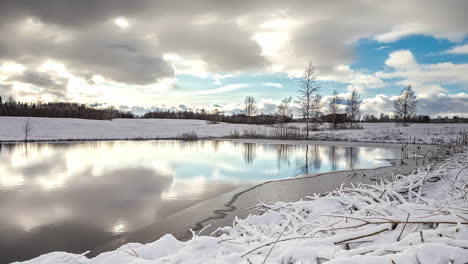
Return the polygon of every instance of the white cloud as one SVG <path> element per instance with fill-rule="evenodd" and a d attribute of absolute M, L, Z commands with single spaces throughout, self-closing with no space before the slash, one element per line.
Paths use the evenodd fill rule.
<path fill-rule="evenodd" d="M 363 99 L 361 108 L 362 108 L 363 113 L 372 114 L 377 115 L 381 113 L 389 114 L 393 113 L 393 103 L 394 97 L 388 96 L 383 94 L 379 94 L 374 97 Z"/>
<path fill-rule="evenodd" d="M 191 95 L 203 95 L 216 94 L 229 92 L 245 88 L 249 87 L 252 85 L 245 83 L 241 83 L 237 84 L 233 84 L 225 85 L 225 86 L 213 89 L 197 91 L 184 93 L 184 94 Z"/>
<path fill-rule="evenodd" d="M 358 70 L 351 69 L 349 65 L 340 65 L 335 68 L 334 73 L 324 76 L 318 75 L 318 80 L 327 81 L 334 81 L 343 83 L 348 85 L 348 90 L 353 90 L 355 89 L 361 92 L 365 91 L 367 89 L 375 89 L 383 87 L 385 84 L 378 76 Z"/>
<path fill-rule="evenodd" d="M 373 38 L 381 42 L 387 43 L 392 42 L 398 41 L 401 38 L 409 35 L 416 34 L 424 33 L 427 31 L 426 27 L 422 24 L 417 23 L 414 23 L 410 24 L 402 24 L 394 26 L 391 31 L 379 34 L 378 34 Z"/>
<path fill-rule="evenodd" d="M 271 82 L 266 82 L 262 84 L 264 85 L 263 86 L 278 88 L 284 87 L 281 85 L 283 84 Z"/>
<path fill-rule="evenodd" d="M 438 93 L 447 91 L 442 85 L 451 85 L 455 84 L 460 85 L 468 84 L 468 75 L 465 73 L 468 72 L 468 64 L 456 64 L 449 62 L 430 64 L 419 64 L 416 60 L 412 52 L 408 50 L 399 50 L 391 53 L 389 57 L 386 61 L 386 65 L 390 67 L 390 70 L 376 73 L 376 76 L 383 79 L 399 78 L 403 79 L 398 84 L 413 86 L 418 96 L 428 98 L 437 95 Z"/>
<path fill-rule="evenodd" d="M 231 74 L 216 74 L 211 77 L 214 79 L 214 84 L 217 85 L 222 85 L 222 80 L 224 79 L 233 77 L 233 75 Z"/>
<path fill-rule="evenodd" d="M 408 50 L 398 50 L 400 51 L 395 51 L 391 53 L 390 53 L 389 57 L 385 62 L 385 64 L 393 68 L 399 69 L 403 70 L 414 69 L 418 67 L 418 65 L 414 56 L 412 52 Z"/>
<path fill-rule="evenodd" d="M 468 54 L 468 44 L 464 44 L 464 45 L 457 46 L 449 50 L 448 53 L 457 54 Z"/>
<path fill-rule="evenodd" d="M 130 25 L 130 24 L 126 18 L 124 17 L 119 17 L 115 19 L 114 22 L 115 25 L 122 29 L 127 29 Z"/>

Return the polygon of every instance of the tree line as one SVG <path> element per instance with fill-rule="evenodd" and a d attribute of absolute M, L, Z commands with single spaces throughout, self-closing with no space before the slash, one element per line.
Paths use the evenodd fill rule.
<path fill-rule="evenodd" d="M 101 109 L 89 106 L 84 104 L 64 102 L 33 103 L 19 102 L 15 101 L 11 96 L 7 101 L 3 102 L 1 95 L 0 98 L 0 116 L 16 116 L 39 117 L 66 118 L 97 119 L 95 120 L 111 120 L 114 118 L 134 118 L 134 115 L 130 112 L 123 112 L 111 107 Z"/>
<path fill-rule="evenodd" d="M 205 120 L 212 124 L 215 124 L 220 122 L 242 124 L 270 125 L 277 123 L 277 117 L 272 114 L 253 114 L 253 111 L 249 114 L 241 113 L 227 115 L 223 112 L 217 109 L 210 111 L 203 109 L 193 111 L 185 110 L 174 111 L 168 110 L 157 110 L 145 113 L 141 118 L 168 119 L 192 119 Z M 292 122 L 292 117 L 288 117 L 286 122 Z"/>

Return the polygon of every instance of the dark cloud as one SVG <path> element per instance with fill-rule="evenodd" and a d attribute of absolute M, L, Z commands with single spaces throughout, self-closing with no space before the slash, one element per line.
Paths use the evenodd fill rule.
<path fill-rule="evenodd" d="M 163 60 L 160 52 L 150 43 L 141 40 L 141 36 L 133 32 L 121 32 L 111 24 L 103 23 L 78 32 L 65 30 L 61 28 L 48 28 L 39 24 L 39 30 L 30 32 L 35 34 L 15 34 L 16 26 L 9 28 L 10 38 L 0 38 L 0 45 L 7 46 L 7 53 L 0 54 L 0 58 L 19 60 L 25 57 L 36 57 L 36 63 L 49 58 L 65 63 L 66 67 L 76 74 L 88 78 L 94 74 L 98 74 L 115 81 L 130 84 L 149 84 L 154 83 L 160 78 L 173 76 L 173 68 Z M 44 35 L 36 35 L 40 32 Z"/>
<path fill-rule="evenodd" d="M 10 95 L 11 93 L 11 89 L 12 85 L 10 84 L 1 84 L 0 82 L 0 96 L 3 96 L 3 101 L 6 101 L 6 95 Z"/>
<path fill-rule="evenodd" d="M 43 88 L 43 93 L 52 95 L 58 98 L 62 99 L 66 97 L 66 90 L 68 82 L 68 78 L 62 78 L 51 75 L 37 71 L 29 70 L 20 75 L 12 77 L 7 81 L 16 81 L 28 84 L 31 84 L 35 86 Z"/>
<path fill-rule="evenodd" d="M 135 15 L 140 13 L 152 5 L 150 0 L 129 1 L 123 0 L 98 0 L 100 1 L 88 0 L 77 1 L 71 0 L 48 0 L 44 1 L 26 0 L 5 0 L 0 2 L 0 19 L 3 18 L 3 22 L 17 19 L 21 19 L 25 17 L 34 17 L 46 23 L 58 24 L 70 27 L 76 27 L 91 26 L 98 22 L 106 19 L 124 14 L 129 15 Z"/>
<path fill-rule="evenodd" d="M 208 69 L 212 71 L 244 71 L 256 69 L 260 70 L 268 65 L 268 61 L 261 54 L 261 48 L 257 43 L 250 39 L 250 33 L 246 31 L 242 31 L 239 27 L 231 22 L 220 22 L 203 25 L 191 26 L 191 21 L 187 21 L 176 23 L 171 22 L 161 27 L 157 33 L 161 41 L 161 47 L 168 52 L 180 54 L 189 57 L 195 55 L 199 56 L 202 60 L 208 62 Z M 184 31 L 179 30 L 180 27 L 185 28 L 190 28 L 190 30 Z"/>

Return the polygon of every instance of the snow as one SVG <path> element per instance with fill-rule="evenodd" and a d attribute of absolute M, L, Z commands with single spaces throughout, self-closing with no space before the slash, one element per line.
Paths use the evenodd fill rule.
<path fill-rule="evenodd" d="M 185 242 L 179 241 L 169 234 L 150 244 L 129 243 L 114 251 L 107 252 L 90 259 L 82 255 L 59 252 L 53 252 L 22 263 L 29 264 L 70 263 L 92 264 L 147 263 L 333 263 L 449 263 L 462 264 L 468 262 L 468 147 L 454 144 L 442 150 L 446 153 L 446 159 L 420 167 L 409 175 L 397 175 L 374 184 L 358 184 L 347 188 L 343 187 L 325 194 L 317 194 L 296 202 L 278 202 L 270 204 L 260 203 L 253 210 L 252 214 L 244 219 L 236 219 L 232 226 L 222 227 L 209 236 L 194 232 L 192 239 Z"/>
<path fill-rule="evenodd" d="M 242 133 L 246 130 L 252 130 L 269 135 L 276 129 L 272 126 L 258 125 L 232 124 L 223 123 L 215 124 L 209 124 L 204 120 L 144 119 L 116 119 L 112 121 L 104 120 L 94 120 L 59 118 L 31 118 L 33 129 L 29 140 L 68 140 L 131 139 L 153 139 L 176 138 L 187 132 L 194 131 L 201 137 L 222 137 L 229 136 L 234 130 Z M 406 142 L 416 140 L 417 143 L 432 143 L 437 141 L 454 139 L 462 131 L 468 131 L 468 124 L 413 124 L 409 127 L 403 127 L 390 123 L 362 123 L 364 129 L 328 131 L 311 131 L 310 136 L 312 140 L 352 141 L 367 142 L 389 142 L 393 143 L 400 142 Z M 27 117 L 0 117 L 0 141 L 20 141 L 24 139 L 22 127 Z M 292 123 L 289 125 L 301 128 L 305 124 Z"/>
<path fill-rule="evenodd" d="M 155 139 L 174 138 L 179 137 L 183 134 L 192 131 L 196 131 L 199 137 L 221 137 L 226 136 L 236 129 L 242 131 L 249 128 L 249 125 L 237 124 L 228 124 L 224 123 L 216 124 L 209 124 L 205 121 L 201 120 L 159 119 L 115 119 L 111 121 L 107 120 L 95 120 L 60 118 L 31 118 L 33 129 L 29 140 L 71 140 L 120 139 Z M 0 117 L 0 141 L 19 141 L 24 140 L 23 127 L 24 122 L 29 118 L 26 117 Z M 265 130 L 265 126 L 256 126 L 252 125 L 251 127 Z"/>

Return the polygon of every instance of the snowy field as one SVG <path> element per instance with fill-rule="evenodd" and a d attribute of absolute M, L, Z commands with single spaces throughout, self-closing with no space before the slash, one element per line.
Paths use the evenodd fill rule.
<path fill-rule="evenodd" d="M 395 175 L 391 178 L 372 185 L 356 185 L 351 188 L 342 188 L 320 196 L 307 197 L 303 200 L 291 203 L 278 202 L 271 204 L 260 204 L 254 208 L 251 215 L 244 219 L 237 219 L 232 226 L 220 228 L 210 236 L 196 233 L 191 240 L 182 243 L 169 234 L 150 244 L 129 243 L 114 251 L 103 253 L 94 258 L 89 259 L 83 255 L 60 252 L 53 252 L 22 263 L 29 264 L 70 263 L 94 264 L 153 263 L 255 263 L 295 263 L 299 264 L 324 263 L 406 263 L 463 264 L 468 261 L 468 151 L 466 146 L 462 151 L 452 148 L 446 149 L 449 158 L 436 164 L 423 166 L 410 175 Z"/>
<path fill-rule="evenodd" d="M 248 129 L 249 126 L 245 125 L 220 123 L 221 124 L 209 124 L 205 121 L 201 120 L 152 119 L 114 119 L 113 121 L 103 120 L 69 119 L 70 118 L 31 118 L 33 129 L 31 133 L 30 140 L 76 140 L 112 139 L 148 139 L 171 138 L 179 137 L 183 134 L 192 131 L 196 131 L 199 137 L 221 137 L 229 135 L 235 129 L 241 130 Z M 28 118 L 22 117 L 0 117 L 0 140 L 5 141 L 15 141 L 24 140 L 23 125 Z M 261 125 L 261 129 L 266 128 Z"/>
<path fill-rule="evenodd" d="M 276 129 L 270 126 L 219 123 L 221 124 L 209 124 L 205 121 L 199 120 L 148 119 L 117 119 L 110 121 L 76 119 L 36 118 L 31 118 L 33 129 L 30 136 L 30 140 L 85 140 L 108 139 L 149 139 L 176 138 L 190 131 L 195 131 L 199 137 L 222 137 L 229 136 L 233 131 L 237 131 L 241 134 L 246 130 L 254 130 L 267 135 L 272 133 Z M 403 127 L 390 123 L 363 123 L 364 129 L 352 130 L 322 131 L 311 132 L 311 138 L 317 140 L 359 141 L 364 142 L 403 142 L 415 140 L 419 143 L 431 143 L 442 139 L 447 140 L 454 138 L 462 131 L 468 131 L 468 124 L 414 124 L 409 127 Z M 0 117 L 0 141 L 20 141 L 24 139 L 23 127 L 26 117 Z M 303 124 L 294 123 L 290 126 L 302 127 Z"/>

